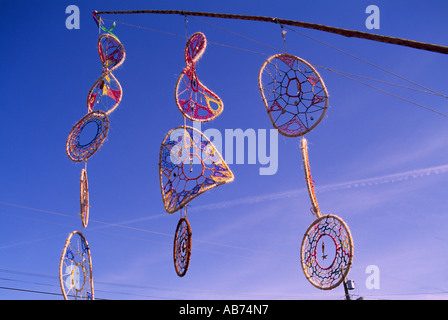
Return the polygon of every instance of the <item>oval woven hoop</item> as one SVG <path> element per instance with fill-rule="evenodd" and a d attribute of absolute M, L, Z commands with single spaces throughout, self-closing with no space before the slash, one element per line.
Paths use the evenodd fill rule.
<path fill-rule="evenodd" d="M 81 171 L 80 188 L 80 212 L 82 225 L 85 229 L 87 227 L 89 218 L 89 211 L 90 207 L 89 200 L 89 195 L 88 184 L 87 173 L 84 167 Z"/>
<path fill-rule="evenodd" d="M 278 129 L 279 133 L 288 137 L 296 137 L 301 136 L 315 128 L 323 118 L 327 109 L 328 103 L 328 93 L 322 78 L 313 66 L 306 61 L 296 56 L 285 53 L 281 53 L 272 56 L 267 59 L 260 69 L 258 79 L 260 92 L 268 114 L 274 128 Z"/>
<path fill-rule="evenodd" d="M 191 253 L 191 237 L 192 233 L 191 231 L 191 227 L 186 217 L 181 217 L 176 228 L 173 249 L 173 256 L 174 264 L 176 272 L 179 277 L 183 277 L 186 273 L 188 269 L 190 261 Z"/>
<path fill-rule="evenodd" d="M 120 66 L 124 61 L 126 57 L 126 53 L 124 47 L 120 41 L 114 36 L 107 33 L 105 33 L 99 36 L 98 43 L 98 51 L 100 58 L 102 64 L 103 70 L 110 72 L 114 70 Z"/>
<path fill-rule="evenodd" d="M 61 289 L 65 300 L 77 300 L 81 299 L 86 300 L 94 300 L 94 292 L 92 270 L 92 263 L 90 251 L 87 241 L 82 233 L 78 231 L 73 231 L 68 237 L 65 243 L 59 266 L 59 277 Z"/>
<path fill-rule="evenodd" d="M 105 112 L 97 110 L 91 112 L 86 115 L 74 125 L 68 136 L 66 144 L 66 152 L 68 156 L 72 161 L 79 162 L 84 161 L 91 157 L 102 145 L 106 138 L 109 130 L 109 120 L 107 115 Z M 89 123 L 95 123 L 97 126 L 97 130 L 95 136 L 88 143 L 82 144 L 80 142 L 80 138 L 83 130 Z"/>

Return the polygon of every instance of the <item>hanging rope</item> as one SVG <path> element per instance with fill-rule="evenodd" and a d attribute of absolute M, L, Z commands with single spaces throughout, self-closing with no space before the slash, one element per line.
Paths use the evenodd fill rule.
<path fill-rule="evenodd" d="M 287 31 L 283 29 L 283 25 L 281 25 L 281 31 L 283 40 L 284 48 L 285 53 L 287 53 L 286 42 L 285 36 L 287 32 Z"/>
<path fill-rule="evenodd" d="M 103 21 L 96 11 L 93 11 L 92 14 L 95 21 L 98 26 L 99 30 L 102 29 L 103 31 L 112 35 L 118 39 L 115 34 L 112 33 L 112 31 L 115 27 L 116 23 L 114 21 L 112 27 L 109 29 L 108 29 L 104 27 L 104 23 Z"/>

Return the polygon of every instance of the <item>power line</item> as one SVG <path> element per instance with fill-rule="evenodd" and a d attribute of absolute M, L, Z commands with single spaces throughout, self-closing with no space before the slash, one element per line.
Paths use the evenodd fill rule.
<path fill-rule="evenodd" d="M 240 250 L 244 251 L 249 252 L 259 253 L 268 255 L 277 256 L 290 257 L 295 258 L 295 256 L 270 251 L 262 250 L 239 246 L 231 245 L 223 243 L 213 241 L 209 241 L 195 238 L 194 240 L 195 242 L 207 244 L 220 247 Z M 94 219 L 90 219 L 90 222 L 94 222 L 100 224 L 111 227 L 115 227 L 125 229 L 147 233 L 167 237 L 172 237 L 172 234 L 165 233 L 147 229 L 125 225 L 125 223 L 131 222 L 134 220 L 128 221 L 124 221 L 117 223 L 106 222 Z M 6 202 L 0 201 L 0 205 L 3 205 L 20 208 L 28 210 L 33 211 L 56 215 L 73 218 L 73 216 L 63 213 L 40 209 L 22 205 Z M 14 244 L 2 247 L 0 249 L 33 242 L 48 239 L 53 237 L 45 237 L 45 238 L 36 240 L 24 241 Z M 214 252 L 220 254 L 222 252 Z M 0 214 L 4 214 L 1 212 L 0 210 Z M 94 228 L 90 230 L 97 229 Z M 146 218 L 150 219 L 151 217 Z"/>
<path fill-rule="evenodd" d="M 379 42 L 388 43 L 402 46 L 411 47 L 417 49 L 435 52 L 444 54 L 448 54 L 448 47 L 439 45 L 421 42 L 399 38 L 346 29 L 329 26 L 320 24 L 304 22 L 273 17 L 259 16 L 215 13 L 175 10 L 132 10 L 130 11 L 94 11 L 94 14 L 174 14 L 186 16 L 198 16 L 218 18 L 257 21 L 274 23 L 282 25 L 287 25 L 323 31 L 348 37 L 352 37 L 371 40 Z"/>
<path fill-rule="evenodd" d="M 19 288 L 8 287 L 0 286 L 0 289 L 9 290 L 25 292 L 32 293 L 44 294 L 49 295 L 54 295 L 59 296 L 63 295 L 61 293 L 57 293 L 44 291 L 40 291 L 27 289 Z"/>
<path fill-rule="evenodd" d="M 131 293 L 119 291 L 100 290 L 96 289 L 96 292 L 104 293 L 125 295 L 132 296 L 137 296 L 149 298 L 162 299 L 170 299 L 170 298 L 158 296 L 143 294 L 135 293 Z M 13 274 L 47 278 L 55 280 L 55 277 L 39 273 L 31 272 L 24 272 L 12 270 L 4 269 L 0 268 L 0 272 L 8 273 Z M 17 282 L 21 283 L 41 286 L 54 287 L 59 287 L 59 285 L 52 284 L 39 282 L 22 280 L 10 278 L 0 277 L 0 281 L 4 281 Z M 62 296 L 62 293 L 56 293 L 45 291 L 26 289 L 22 288 L 6 287 L 0 287 L 1 289 L 8 290 L 27 292 L 40 294 L 44 294 Z M 97 284 L 102 284 L 118 286 L 125 286 L 120 284 L 96 281 Z M 103 298 L 95 297 L 96 300 L 106 300 Z M 131 285 L 127 287 L 132 287 Z"/>
<path fill-rule="evenodd" d="M 199 289 L 171 287 L 163 287 L 144 284 L 129 284 L 112 282 L 100 281 L 96 280 L 94 284 L 104 286 L 111 286 L 129 289 L 146 290 L 153 290 L 158 295 L 141 293 L 120 291 L 113 291 L 95 288 L 95 292 L 133 296 L 137 296 L 156 299 L 183 300 L 172 296 L 168 297 L 159 295 L 162 291 L 166 294 L 168 292 L 176 294 L 191 294 L 195 295 L 199 294 L 209 296 L 229 296 L 233 298 L 236 296 L 243 298 L 247 298 L 255 296 L 261 298 L 266 296 L 271 298 L 273 294 L 269 292 L 262 293 L 258 292 L 253 293 L 249 292 L 221 291 L 214 291 Z M 54 279 L 55 277 L 40 273 L 19 271 L 4 269 L 0 268 L 0 272 L 14 274 L 48 278 Z M 24 283 L 45 286 L 58 287 L 58 285 L 49 284 L 8 278 L 0 278 L 0 280 L 4 280 Z M 46 291 L 41 291 L 28 289 L 7 287 L 3 287 L 3 289 L 45 294 L 62 295 Z M 286 299 L 296 299 L 302 295 L 298 294 L 280 294 L 278 293 L 273 295 L 277 298 Z M 95 295 L 95 300 L 106 300 L 103 298 L 99 298 Z"/>
<path fill-rule="evenodd" d="M 359 75 L 349 73 L 318 65 L 313 63 L 317 67 L 331 72 L 337 75 L 345 77 L 345 78 L 362 84 L 379 91 L 395 97 L 404 101 L 415 105 L 426 110 L 442 116 L 448 118 L 448 115 L 444 113 L 411 100 L 359 80 L 349 76 L 353 76 L 369 80 L 383 83 L 411 90 L 418 91 L 423 93 L 437 95 L 448 99 L 448 96 L 433 90 L 388 70 L 375 64 L 336 47 L 322 41 L 299 32 L 291 28 L 286 28 L 289 30 L 318 42 L 367 64 L 379 69 L 396 77 L 418 86 L 425 90 L 408 87 L 393 83 Z M 248 40 L 275 50 L 280 52 L 282 51 L 267 44 L 251 38 L 199 19 L 195 19 L 201 22 L 207 24 Z M 167 34 L 183 38 L 184 36 L 181 35 L 154 29 L 107 19 L 103 20 L 113 21 L 125 25 L 151 31 Z M 210 42 L 208 43 L 235 49 L 268 56 L 268 54 L 234 46 L 215 42 Z"/>
<path fill-rule="evenodd" d="M 425 91 L 413 88 L 406 87 L 396 84 L 387 82 L 387 84 L 398 86 L 408 89 L 436 95 L 446 98 L 448 98 L 448 96 L 435 91 L 397 74 L 375 64 L 327 43 L 304 34 L 292 28 L 287 28 L 287 29 L 320 43 L 360 61 L 370 65 L 378 69 L 410 83 L 418 86 L 425 90 Z M 351 80 L 365 85 L 377 90 L 395 97 L 437 114 L 448 118 L 448 115 L 423 105 L 411 100 L 390 92 L 351 77 L 348 75 L 364 78 L 375 81 L 385 83 L 385 81 L 375 79 L 356 75 L 320 66 L 314 64 L 318 67 L 324 69 Z M 273 47 L 262 42 L 252 39 L 248 37 L 226 29 L 204 21 L 197 19 L 195 19 L 201 22 L 206 23 L 212 26 L 251 41 L 268 47 L 278 51 L 281 51 Z"/>
<path fill-rule="evenodd" d="M 320 40 L 300 32 L 292 28 L 287 27 L 287 29 L 300 35 L 338 51 L 362 62 L 370 65 L 380 70 L 390 74 L 400 79 L 420 87 L 425 90 L 408 87 L 403 86 L 398 84 L 387 82 L 385 81 L 344 72 L 316 65 L 316 66 L 338 74 L 342 73 L 367 79 L 374 81 L 381 82 L 411 90 L 419 91 L 425 93 L 432 94 L 448 98 L 448 95 L 442 94 L 413 81 L 397 74 L 385 68 L 384 68 L 357 56 Z M 281 52 L 281 50 L 265 43 L 235 32 L 224 28 L 203 20 L 195 18 L 195 20 L 222 30 L 229 33 L 250 41 L 264 46 L 279 52 Z M 261 53 L 260 54 L 266 55 L 268 54 Z"/>
<path fill-rule="evenodd" d="M 443 97 L 447 98 L 448 96 L 445 95 L 437 92 L 422 85 L 406 78 L 388 70 L 371 62 L 361 58 L 355 55 L 322 41 L 308 35 L 302 33 L 292 28 L 287 28 L 287 29 L 300 35 L 308 38 L 316 42 L 320 43 L 324 45 L 340 52 L 362 62 L 370 65 L 380 70 L 390 74 L 396 77 L 411 83 L 420 87 L 428 91 L 433 94 L 439 95 Z"/>
<path fill-rule="evenodd" d="M 346 74 L 340 72 L 336 72 L 333 70 L 329 70 L 349 79 L 360 83 L 369 87 L 380 91 L 407 102 L 415 105 L 428 111 L 435 113 L 444 117 L 448 118 L 448 115 L 446 114 L 431 108 L 425 106 L 421 104 L 406 98 L 402 97 L 398 95 L 382 89 L 378 87 L 369 84 L 349 76 Z"/>

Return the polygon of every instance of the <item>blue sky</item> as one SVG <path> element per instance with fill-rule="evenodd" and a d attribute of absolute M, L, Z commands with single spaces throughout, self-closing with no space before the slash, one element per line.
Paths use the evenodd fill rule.
<path fill-rule="evenodd" d="M 175 273 L 172 260 L 172 244 L 179 215 L 164 212 L 158 177 L 158 153 L 165 133 L 184 122 L 174 102 L 174 85 L 184 66 L 185 26 L 182 15 L 108 15 L 118 23 L 114 30 L 126 49 L 126 62 L 113 73 L 123 87 L 123 101 L 110 116 L 110 130 L 105 144 L 87 163 L 91 205 L 89 226 L 82 230 L 91 247 L 96 298 L 110 299 L 343 299 L 343 287 L 328 291 L 317 290 L 304 277 L 299 260 L 301 239 L 312 220 L 300 153 L 300 139 L 278 136 L 278 169 L 275 175 L 259 175 L 260 164 L 230 164 L 236 181 L 209 191 L 192 201 L 188 216 L 194 237 L 189 272 L 181 279 Z M 94 10 L 165 9 L 259 15 L 303 21 L 445 45 L 447 2 L 440 0 L 421 2 L 397 1 L 286 1 L 273 5 L 271 1 L 163 1 L 57 1 L 2 1 L 0 28 L 2 73 L 0 91 L 2 98 L 0 136 L 2 146 L 0 200 L 0 299 L 62 299 L 59 295 L 58 265 L 67 234 L 81 228 L 79 213 L 79 175 L 84 165 L 70 161 L 64 150 L 70 128 L 87 113 L 86 96 L 102 71 L 96 47 L 99 31 L 90 14 Z M 328 70 L 333 69 L 418 89 L 422 88 L 356 58 L 360 58 L 442 94 L 446 94 L 448 59 L 441 54 L 297 28 L 286 32 L 286 50 L 316 65 L 330 93 L 329 107 L 323 121 L 307 136 L 311 168 L 321 212 L 339 215 L 349 226 L 354 240 L 355 256 L 349 278 L 355 281 L 354 295 L 370 299 L 448 299 L 447 212 L 448 142 L 445 136 L 448 118 Z M 202 129 L 272 129 L 256 83 L 259 70 L 266 58 L 284 49 L 280 26 L 268 23 L 187 17 L 187 34 L 202 31 L 210 42 L 197 67 L 198 77 L 224 100 L 224 111 L 216 120 L 202 125 Z M 429 108 L 448 114 L 445 97 L 360 78 L 355 78 Z M 65 7 L 75 3 L 81 12 L 80 30 L 67 30 Z M 367 30 L 365 8 L 372 3 L 380 8 L 380 30 Z M 380 271 L 380 289 L 368 289 L 366 267 L 376 264 Z M 351 54 L 347 55 L 313 38 Z"/>

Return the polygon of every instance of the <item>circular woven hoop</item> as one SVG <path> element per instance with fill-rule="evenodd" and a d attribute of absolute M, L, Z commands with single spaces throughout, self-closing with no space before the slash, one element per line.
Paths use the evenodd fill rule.
<path fill-rule="evenodd" d="M 351 267 L 353 258 L 353 241 L 348 227 L 342 219 L 334 215 L 329 214 L 316 219 L 308 228 L 303 237 L 301 248 L 301 263 L 303 271 L 308 281 L 317 288 L 324 290 L 330 290 L 338 286 L 346 277 Z M 317 245 L 323 236 L 328 236 L 332 238 L 334 242 L 336 252 L 333 261 L 329 267 L 325 268 L 321 266 L 317 260 Z"/>

